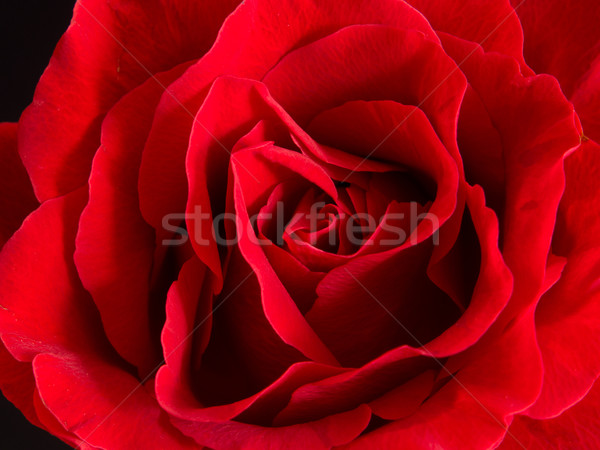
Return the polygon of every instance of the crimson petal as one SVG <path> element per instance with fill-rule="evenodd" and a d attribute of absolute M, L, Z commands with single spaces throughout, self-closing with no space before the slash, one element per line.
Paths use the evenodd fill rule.
<path fill-rule="evenodd" d="M 91 172 L 89 201 L 81 216 L 76 242 L 75 262 L 83 284 L 91 294 L 102 318 L 104 329 L 114 348 L 128 361 L 137 366 L 143 377 L 153 370 L 159 361 L 160 347 L 151 327 L 150 280 L 154 255 L 154 232 L 142 218 L 138 205 L 137 178 L 144 143 L 152 122 L 153 111 L 163 91 L 160 85 L 178 77 L 185 67 L 180 67 L 158 77 L 159 82 L 151 79 L 122 98 L 106 117 L 102 127 L 101 147 L 95 156 Z M 123 123 L 129 123 L 129 127 L 123 127 Z"/>
<path fill-rule="evenodd" d="M 83 0 L 76 3 L 71 25 L 59 42 L 48 66 L 37 87 L 33 102 L 21 117 L 19 133 L 19 151 L 32 180 L 37 197 L 42 201 L 68 192 L 85 184 L 100 136 L 100 128 L 103 117 L 119 98 L 151 76 L 185 61 L 200 57 L 211 45 L 223 18 L 233 9 L 237 1 L 182 1 L 166 3 L 154 0 L 149 2 L 107 2 L 99 0 Z"/>

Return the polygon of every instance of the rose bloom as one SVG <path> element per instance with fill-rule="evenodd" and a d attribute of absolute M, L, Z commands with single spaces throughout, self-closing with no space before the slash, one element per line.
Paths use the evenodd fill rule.
<path fill-rule="evenodd" d="M 375 1 L 293 0 L 198 1 L 80 0 L 29 105 L 18 122 L 0 125 L 0 280 L 1 390 L 29 421 L 81 449 L 290 449 L 369 448 L 436 449 L 599 448 L 600 356 L 600 146 L 600 6 L 597 1 L 562 2 L 553 0 L 379 0 Z"/>

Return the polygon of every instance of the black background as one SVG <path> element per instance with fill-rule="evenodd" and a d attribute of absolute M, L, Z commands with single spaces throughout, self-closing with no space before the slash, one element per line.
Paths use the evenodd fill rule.
<path fill-rule="evenodd" d="M 1 0 L 0 5 L 0 122 L 17 122 L 23 109 L 31 102 L 36 85 L 52 54 L 54 48 L 60 37 L 68 27 L 72 14 L 74 0 Z M 44 431 L 30 424 L 14 406 L 0 395 L 0 448 L 4 450 L 68 449 L 68 446 Z"/>
<path fill-rule="evenodd" d="M 48 63 L 56 44 L 69 25 L 75 0 L 1 0 L 0 8 L 0 122 L 17 121 L 24 108 L 31 102 L 36 84 Z"/>

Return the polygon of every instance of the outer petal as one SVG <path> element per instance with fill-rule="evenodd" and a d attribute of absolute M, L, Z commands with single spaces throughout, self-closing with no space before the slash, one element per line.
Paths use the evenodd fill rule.
<path fill-rule="evenodd" d="M 548 420 L 536 420 L 522 416 L 515 418 L 509 430 L 527 449 L 535 450 L 556 449 L 571 449 L 594 450 L 600 447 L 600 420 L 597 412 L 600 401 L 600 382 L 597 381 L 582 401 L 578 403 L 554 419 Z M 498 448 L 503 450 L 523 448 L 507 437 Z"/>
<path fill-rule="evenodd" d="M 39 391 L 36 389 L 33 396 L 33 402 L 38 417 L 46 429 L 52 434 L 72 446 L 81 448 L 81 450 L 94 450 L 97 448 L 90 445 L 72 433 L 68 432 L 64 427 L 48 409 L 39 396 Z"/>
<path fill-rule="evenodd" d="M 600 121 L 597 112 L 600 108 L 600 28 L 597 21 L 600 16 L 600 3 L 594 0 L 571 0 L 567 1 L 555 0 L 526 0 L 518 10 L 525 34 L 525 56 L 527 61 L 536 72 L 552 74 L 557 77 L 565 94 L 574 104 L 581 118 L 585 135 L 600 142 Z M 514 4 L 521 0 L 511 0 Z"/>
<path fill-rule="evenodd" d="M 197 1 L 182 0 L 171 2 L 156 0 L 147 1 L 109 2 L 98 0 L 81 0 L 76 5 L 71 25 L 59 43 L 49 64 L 37 87 L 33 102 L 21 118 L 19 135 L 20 153 L 33 182 L 37 197 L 42 200 L 66 193 L 84 184 L 88 178 L 91 162 L 99 141 L 100 126 L 103 116 L 120 97 L 153 74 L 170 68 L 182 62 L 201 57 L 210 46 L 224 18 L 233 8 L 238 1 Z"/>
<path fill-rule="evenodd" d="M 62 358 L 48 354 L 41 354 L 34 359 L 33 366 L 41 399 L 62 425 L 90 445 L 101 448 L 119 449 L 144 448 L 160 450 L 165 448 L 188 449 L 199 447 L 175 429 L 150 393 L 131 375 L 119 368 L 95 356 L 74 355 Z"/>
<path fill-rule="evenodd" d="M 72 258 L 74 250 L 74 238 L 80 213 L 87 199 L 87 191 L 80 189 L 67 196 L 46 202 L 25 220 L 24 224 L 5 246 L 0 255 L 0 333 L 9 351 L 20 361 L 30 361 L 35 354 L 44 351 L 60 354 L 70 350 L 88 351 L 102 351 L 105 341 L 94 305 L 78 280 Z"/>
<path fill-rule="evenodd" d="M 174 420 L 178 427 L 185 433 L 192 436 L 199 436 L 198 441 L 211 448 L 229 448 L 249 450 L 259 449 L 274 450 L 285 448 L 292 450 L 301 450 L 306 449 L 325 450 L 348 443 L 357 437 L 368 425 L 371 414 L 369 409 L 366 405 L 362 405 L 350 411 L 330 416 L 318 421 L 283 427 L 267 428 L 236 422 L 214 423 L 192 423 L 184 421 Z"/>
<path fill-rule="evenodd" d="M 0 249 L 20 226 L 26 215 L 36 208 L 38 203 L 35 197 L 27 174 L 17 152 L 17 124 L 9 123 L 0 123 Z"/>
<path fill-rule="evenodd" d="M 598 56 L 589 72 L 581 79 L 577 89 L 571 97 L 571 100 L 574 104 L 577 112 L 581 119 L 585 135 L 599 143 L 600 141 L 600 117 L 598 113 L 600 109 L 600 56 Z"/>
<path fill-rule="evenodd" d="M 101 315 L 105 331 L 115 349 L 128 361 L 138 367 L 142 377 L 155 368 L 160 359 L 160 347 L 152 321 L 156 313 L 157 305 L 152 304 L 151 291 L 151 275 L 153 264 L 155 238 L 152 228 L 141 218 L 137 189 L 137 178 L 144 143 L 152 122 L 154 110 L 163 92 L 161 84 L 174 79 L 183 72 L 184 66 L 158 76 L 158 81 L 150 80 L 123 97 L 108 114 L 102 125 L 101 146 L 95 157 L 90 178 L 90 200 L 82 214 L 77 235 L 75 259 L 79 275 L 86 289 L 90 292 Z M 160 299 L 160 309 L 165 302 Z"/>
<path fill-rule="evenodd" d="M 34 213 L 28 217 L 22 227 L 7 244 L 0 255 L 0 273 L 4 274 L 0 282 L 0 331 L 4 343 L 14 357 L 22 361 L 33 361 L 33 370 L 41 400 L 64 429 L 85 441 L 89 439 L 91 445 L 103 448 L 130 448 L 135 445 L 133 441 L 148 436 L 147 448 L 153 448 L 152 443 L 164 440 L 167 447 L 186 444 L 179 432 L 164 421 L 157 403 L 145 390 L 140 388 L 125 402 L 127 396 L 139 383 L 126 371 L 130 368 L 115 356 L 104 335 L 97 311 L 78 279 L 72 258 L 79 215 L 87 199 L 86 189 L 80 189 L 68 195 L 47 201 Z M 38 404 L 34 404 L 36 413 L 46 427 L 58 426 L 53 418 Z M 143 427 L 144 431 L 133 435 L 122 423 Z M 112 427 L 125 431 L 118 437 L 121 443 L 114 443 L 116 433 L 113 428 L 107 433 L 103 427 Z M 97 425 L 99 429 L 90 437 L 91 432 Z M 115 409 L 121 401 L 125 401 L 121 408 Z M 60 429 L 52 431 L 62 436 Z"/>
<path fill-rule="evenodd" d="M 568 156 L 565 160 L 566 188 L 559 207 L 559 213 L 557 219 L 557 228 L 554 236 L 553 251 L 559 255 L 566 256 L 597 247 L 600 243 L 600 220 L 597 213 L 600 202 L 600 145 L 592 141 L 585 141 L 580 148 Z"/>
<path fill-rule="evenodd" d="M 580 79 L 590 70 L 592 63 L 600 54 L 600 29 L 598 25 L 598 18 L 600 14 L 600 3 L 594 0 L 527 0 L 523 2 L 519 0 L 510 0 L 514 6 L 521 4 L 517 10 L 523 27 L 525 38 L 524 52 L 527 63 L 538 73 L 548 73 L 557 77 L 567 97 L 571 97 L 577 88 Z"/>
<path fill-rule="evenodd" d="M 455 60 L 462 60 L 467 54 L 471 55 L 461 67 L 474 91 L 478 94 L 502 140 L 506 186 L 504 218 L 501 227 L 503 235 L 502 251 L 505 259 L 515 278 L 515 294 L 511 302 L 511 308 L 522 309 L 524 305 L 538 299 L 545 275 L 546 264 L 551 242 L 558 205 L 564 189 L 563 157 L 579 145 L 580 131 L 572 105 L 564 98 L 555 79 L 545 75 L 526 78 L 522 76 L 515 61 L 495 53 L 484 53 L 467 42 L 444 34 L 443 39 L 445 48 Z"/>
<path fill-rule="evenodd" d="M 597 213 L 600 207 L 600 147 L 589 140 L 565 160 L 567 187 L 560 206 L 552 251 L 562 256 L 561 267 L 566 263 L 558 281 L 541 299 L 536 315 L 538 339 L 544 362 L 544 384 L 539 400 L 526 412 L 531 417 L 541 419 L 555 416 L 580 399 L 600 374 L 600 349 L 598 345 L 600 332 L 600 294 L 598 281 L 600 272 L 600 219 Z"/>
<path fill-rule="evenodd" d="M 518 17 L 509 0 L 466 0 L 461 1 L 445 0 L 408 0 L 408 2 L 424 14 L 436 31 L 445 32 L 463 39 L 480 44 L 487 51 L 499 52 L 516 59 L 525 71 L 529 71 L 523 58 L 523 33 Z"/>

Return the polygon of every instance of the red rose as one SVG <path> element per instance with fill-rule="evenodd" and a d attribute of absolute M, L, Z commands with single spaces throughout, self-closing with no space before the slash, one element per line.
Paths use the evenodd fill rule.
<path fill-rule="evenodd" d="M 597 448 L 597 422 L 600 326 L 600 219 L 597 211 L 600 188 L 600 121 L 600 39 L 597 2 L 507 1 L 244 1 L 158 2 L 81 0 L 20 124 L 1 125 L 0 334 L 2 338 L 0 388 L 31 422 L 79 448 L 426 448 Z"/>

